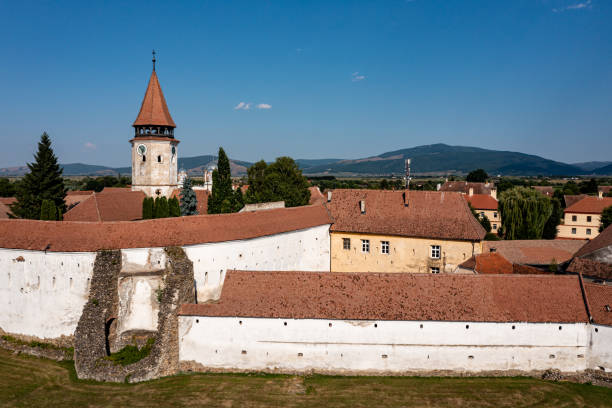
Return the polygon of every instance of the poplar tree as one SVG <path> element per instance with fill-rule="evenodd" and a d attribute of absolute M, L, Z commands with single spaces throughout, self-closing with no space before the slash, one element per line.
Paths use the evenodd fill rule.
<path fill-rule="evenodd" d="M 168 200 L 169 210 L 169 216 L 172 217 L 178 217 L 181 215 L 180 206 L 178 199 L 175 197 L 173 197 Z"/>
<path fill-rule="evenodd" d="M 157 218 L 165 218 L 169 217 L 169 207 L 167 197 L 163 196 L 156 199 L 157 203 L 155 206 L 155 212 L 154 217 Z"/>
<path fill-rule="evenodd" d="M 43 200 L 50 200 L 60 213 L 65 213 L 65 202 L 66 190 L 62 174 L 63 170 L 59 166 L 58 161 L 51 147 L 51 141 L 47 133 L 44 131 L 38 144 L 38 150 L 34 157 L 36 161 L 27 164 L 30 171 L 26 174 L 21 182 L 17 184 L 16 198 L 16 202 L 11 205 L 11 210 L 15 217 L 31 219 L 39 219 L 41 215 L 41 209 Z"/>
<path fill-rule="evenodd" d="M 228 158 L 222 147 L 219 147 L 217 169 L 213 170 L 212 178 L 213 182 L 212 191 L 208 201 L 208 213 L 211 214 L 238 212 L 241 206 L 237 199 L 237 196 L 232 189 L 232 183 L 230 167 L 230 163 Z"/>
<path fill-rule="evenodd" d="M 184 181 L 179 197 L 180 197 L 180 215 L 185 216 L 196 215 L 198 214 L 197 205 L 197 198 L 195 192 L 192 187 L 191 182 L 192 184 L 191 178 L 187 177 Z"/>
<path fill-rule="evenodd" d="M 554 208 L 549 199 L 534 189 L 523 187 L 515 187 L 500 194 L 499 205 L 499 210 L 501 214 L 501 219 L 505 233 L 505 239 L 511 240 L 522 239 L 541 239 L 543 234 L 544 226 L 551 215 Z"/>
<path fill-rule="evenodd" d="M 41 208 L 40 220 L 48 220 L 55 221 L 58 219 L 57 214 L 57 210 L 53 202 L 53 201 L 46 199 L 42 201 Z"/>
<path fill-rule="evenodd" d="M 153 217 L 153 211 L 154 203 L 153 198 L 149 197 L 145 197 L 143 201 L 142 218 L 145 219 L 152 219 Z"/>

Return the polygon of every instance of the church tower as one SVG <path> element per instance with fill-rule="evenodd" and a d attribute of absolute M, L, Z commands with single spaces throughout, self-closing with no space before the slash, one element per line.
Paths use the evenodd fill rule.
<path fill-rule="evenodd" d="M 163 196 L 170 197 L 174 189 L 178 188 L 178 179 L 177 146 L 179 142 L 174 136 L 174 130 L 176 126 L 169 112 L 155 69 L 155 52 L 153 52 L 153 69 L 143 101 L 138 116 L 133 124 L 135 132 L 134 137 L 130 142 L 132 146 L 132 191 L 143 191 L 147 196 L 154 197 Z"/>

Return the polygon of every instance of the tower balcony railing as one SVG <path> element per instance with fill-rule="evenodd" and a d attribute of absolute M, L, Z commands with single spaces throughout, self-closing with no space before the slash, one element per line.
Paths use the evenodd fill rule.
<path fill-rule="evenodd" d="M 174 129 L 169 127 L 159 126 L 139 126 L 135 128 L 135 137 L 156 136 L 161 137 L 165 137 L 174 138 Z"/>

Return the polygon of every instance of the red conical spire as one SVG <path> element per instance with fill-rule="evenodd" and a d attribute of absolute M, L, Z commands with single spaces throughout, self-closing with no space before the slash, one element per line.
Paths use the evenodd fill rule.
<path fill-rule="evenodd" d="M 134 127 L 139 126 L 163 126 L 173 128 L 177 127 L 176 126 L 170 114 L 161 88 L 155 70 L 153 70 L 141 107 L 140 111 L 137 118 L 133 124 Z"/>

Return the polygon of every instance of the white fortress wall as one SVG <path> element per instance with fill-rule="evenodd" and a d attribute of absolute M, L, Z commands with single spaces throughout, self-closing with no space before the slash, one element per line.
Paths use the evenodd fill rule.
<path fill-rule="evenodd" d="M 186 254 L 193 263 L 197 290 L 198 302 L 219 298 L 226 271 L 230 269 L 260 271 L 307 271 L 330 272 L 330 244 L 329 223 L 311 228 L 250 239 L 185 246 Z"/>
<path fill-rule="evenodd" d="M 586 323 L 559 324 L 404 321 L 356 321 L 313 319 L 283 319 L 181 316 L 179 320 L 179 359 L 184 362 L 193 361 L 211 369 L 263 370 L 337 372 L 394 372 L 444 370 L 468 371 L 475 372 L 493 370 L 540 370 L 555 368 L 565 371 L 580 371 L 587 368 L 589 348 L 589 329 Z"/>
<path fill-rule="evenodd" d="M 591 350 L 589 357 L 589 368 L 596 369 L 603 369 L 607 372 L 612 372 L 612 326 L 596 325 L 592 325 L 590 329 L 591 340 L 590 344 Z"/>
<path fill-rule="evenodd" d="M 82 312 L 83 306 L 88 299 L 89 289 L 96 254 L 92 252 L 71 253 L 5 249 L 0 249 L 0 328 L 7 332 L 44 338 L 53 338 L 73 334 Z"/>

